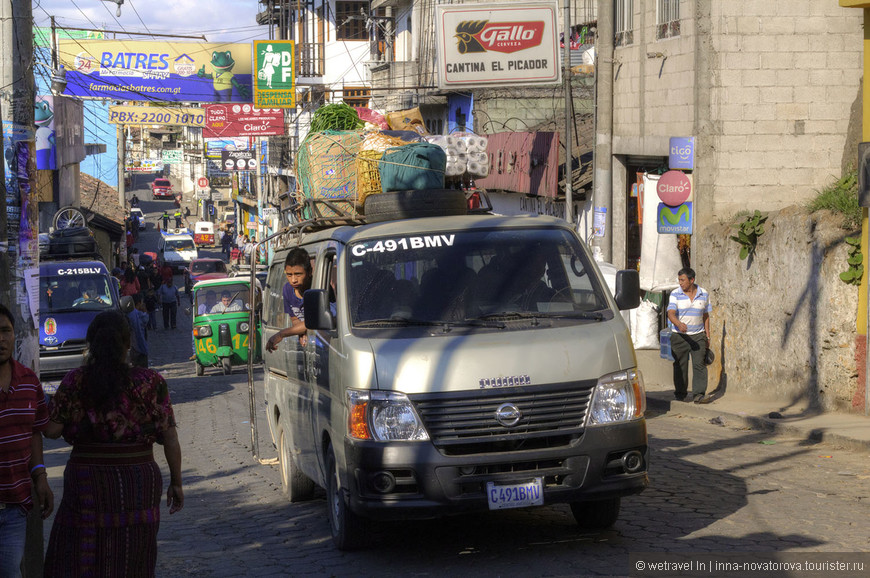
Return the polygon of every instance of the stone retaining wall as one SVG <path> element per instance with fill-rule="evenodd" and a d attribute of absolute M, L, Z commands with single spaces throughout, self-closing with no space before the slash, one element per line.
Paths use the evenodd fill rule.
<path fill-rule="evenodd" d="M 842 283 L 838 274 L 847 269 L 847 247 L 844 237 L 859 234 L 841 229 L 842 217 L 823 211 L 809 215 L 801 207 L 789 207 L 777 213 L 770 213 L 753 260 L 739 260 L 740 245 L 728 238 L 735 232 L 730 223 L 718 223 L 694 234 L 692 262 L 697 274 L 699 284 L 710 291 L 714 311 L 712 315 L 712 343 L 717 359 L 709 374 L 710 385 L 765 399 L 775 399 L 784 405 L 806 405 L 821 410 L 849 410 L 858 385 L 855 352 L 858 287 Z"/>

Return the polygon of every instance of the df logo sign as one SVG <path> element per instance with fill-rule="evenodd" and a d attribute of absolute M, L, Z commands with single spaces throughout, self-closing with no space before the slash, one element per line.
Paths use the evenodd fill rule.
<path fill-rule="evenodd" d="M 657 232 L 661 234 L 692 234 L 693 224 L 693 202 L 686 202 L 678 206 L 672 207 L 659 202 L 657 212 Z"/>

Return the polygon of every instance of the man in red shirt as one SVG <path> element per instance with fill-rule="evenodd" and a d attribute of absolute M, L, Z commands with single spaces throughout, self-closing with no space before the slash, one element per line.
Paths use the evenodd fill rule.
<path fill-rule="evenodd" d="M 42 431 L 48 423 L 48 415 L 44 392 L 35 373 L 12 358 L 15 348 L 14 317 L 6 306 L 0 304 L 0 576 L 20 576 L 20 567 L 24 551 L 27 513 L 33 506 L 31 485 L 35 486 L 43 520 L 53 512 L 53 495 L 47 482 L 47 474 L 43 464 Z"/>

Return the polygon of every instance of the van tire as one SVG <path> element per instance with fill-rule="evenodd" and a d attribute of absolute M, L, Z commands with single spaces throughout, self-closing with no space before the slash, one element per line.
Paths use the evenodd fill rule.
<path fill-rule="evenodd" d="M 617 521 L 620 511 L 621 501 L 619 497 L 595 501 L 572 502 L 570 505 L 571 510 L 577 523 L 580 528 L 592 530 L 602 530 L 610 527 Z"/>
<path fill-rule="evenodd" d="M 293 503 L 310 499 L 313 495 L 315 486 L 313 481 L 302 473 L 297 466 L 291 454 L 283 427 L 278 434 L 278 447 L 279 461 L 282 485 L 282 493 Z"/>
<path fill-rule="evenodd" d="M 364 205 L 364 212 L 366 221 L 371 223 L 413 218 L 467 214 L 467 202 L 463 191 L 448 189 L 428 189 L 422 190 L 398 191 L 373 194 L 366 197 Z"/>
<path fill-rule="evenodd" d="M 346 502 L 339 486 L 337 466 L 333 450 L 331 446 L 327 449 L 326 467 L 327 477 L 326 490 L 327 506 L 329 523 L 333 541 L 337 549 L 344 551 L 349 551 L 359 549 L 365 546 L 367 542 L 367 521 L 352 511 Z"/>

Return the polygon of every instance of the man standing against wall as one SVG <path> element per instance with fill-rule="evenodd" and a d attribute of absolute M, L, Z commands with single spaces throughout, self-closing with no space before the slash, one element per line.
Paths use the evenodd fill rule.
<path fill-rule="evenodd" d="M 709 346 L 710 324 L 709 315 L 712 311 L 708 292 L 695 283 L 695 271 L 690 268 L 682 268 L 678 274 L 679 288 L 671 292 L 667 309 L 667 316 L 673 327 L 671 338 L 671 348 L 674 359 L 673 366 L 675 399 L 681 401 L 687 398 L 688 388 L 688 369 L 690 357 L 692 364 L 692 402 L 697 403 L 711 403 L 712 397 L 706 395 L 707 383 L 707 369 L 705 363 L 706 352 Z"/>

